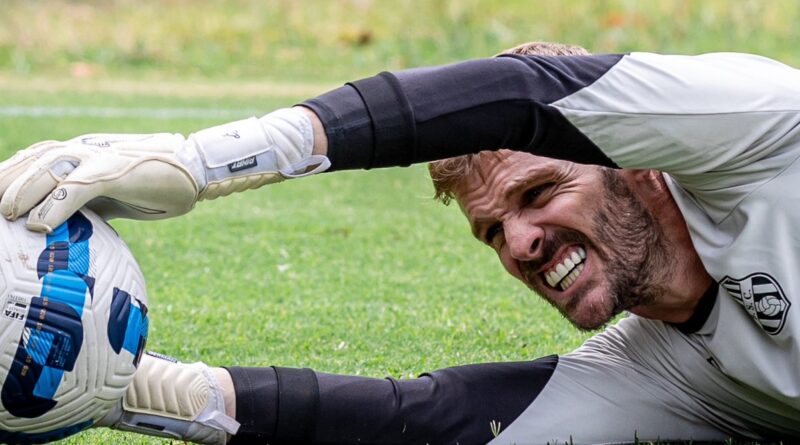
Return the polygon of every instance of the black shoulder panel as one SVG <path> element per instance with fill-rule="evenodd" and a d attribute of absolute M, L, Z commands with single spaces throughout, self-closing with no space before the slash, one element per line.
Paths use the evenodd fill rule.
<path fill-rule="evenodd" d="M 395 73 L 410 103 L 415 109 L 416 122 L 423 122 L 445 114 L 478 108 L 486 104 L 511 101 L 521 101 L 548 104 L 559 100 L 595 82 L 621 59 L 621 55 L 575 56 L 532 56 L 504 55 L 495 58 L 474 60 L 440 67 L 410 69 Z"/>

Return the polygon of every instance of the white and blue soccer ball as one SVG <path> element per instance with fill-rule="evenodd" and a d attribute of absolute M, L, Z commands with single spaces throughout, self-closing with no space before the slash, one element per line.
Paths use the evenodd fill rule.
<path fill-rule="evenodd" d="M 0 443 L 38 443 L 56 440 L 88 428 L 101 419 L 120 400 L 133 377 L 146 341 L 148 325 L 145 286 L 139 267 L 127 247 L 112 228 L 97 216 L 84 210 L 47 236 L 26 231 L 24 220 L 12 223 L 0 218 L 0 384 Z"/>

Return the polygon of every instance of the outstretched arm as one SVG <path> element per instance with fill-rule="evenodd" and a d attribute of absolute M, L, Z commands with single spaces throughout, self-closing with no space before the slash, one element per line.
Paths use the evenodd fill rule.
<path fill-rule="evenodd" d="M 85 135 L 66 142 L 51 142 L 34 145 L 0 165 L 0 213 L 11 220 L 28 213 L 28 227 L 34 230 L 49 231 L 85 204 L 105 218 L 159 219 L 187 213 L 199 199 L 209 199 L 322 170 L 330 165 L 323 155 L 330 157 L 334 170 L 398 166 L 502 147 L 529 149 L 553 142 L 554 138 L 568 139 L 580 134 L 559 131 L 568 123 L 546 103 L 596 80 L 616 59 L 610 56 L 553 58 L 499 57 L 428 69 L 409 70 L 394 74 L 386 73 L 352 83 L 290 109 L 279 110 L 258 119 L 252 118 L 200 131 L 187 138 L 172 134 L 146 135 Z"/>
<path fill-rule="evenodd" d="M 590 141 L 570 124 L 551 104 L 595 82 L 617 63 L 622 56 L 504 56 L 430 68 L 413 69 L 394 73 L 385 72 L 373 77 L 353 82 L 303 103 L 319 116 L 328 137 L 328 154 L 334 170 L 402 166 L 488 150 L 505 148 L 528 151 L 543 155 L 570 159 L 579 162 L 612 165 L 611 161 Z"/>
<path fill-rule="evenodd" d="M 274 368 L 229 368 L 236 392 L 237 416 L 242 426 L 232 444 L 254 442 L 255 437 L 266 443 L 344 444 L 351 443 L 388 444 L 484 444 L 490 441 L 502 425 L 510 425 L 533 401 L 546 384 L 557 364 L 557 355 L 533 361 L 459 366 L 424 374 L 417 379 L 397 380 L 326 374 L 304 369 Z"/>
<path fill-rule="evenodd" d="M 209 368 L 200 363 L 180 364 L 145 354 L 120 409 L 109 414 L 99 425 L 129 431 L 215 445 L 234 444 L 421 444 L 485 444 L 521 415 L 545 387 L 556 369 L 558 359 L 556 355 L 526 362 L 481 364 L 448 368 L 425 374 L 415 379 L 381 379 L 320 373 L 311 370 L 275 367 L 257 368 Z M 227 440 L 226 433 L 234 435 L 232 442 Z"/>
<path fill-rule="evenodd" d="M 215 197 L 326 169 L 328 163 L 311 157 L 326 154 L 332 170 L 401 166 L 481 151 L 508 148 L 579 162 L 611 166 L 658 169 L 682 177 L 750 165 L 772 156 L 780 166 L 796 157 L 794 141 L 800 139 L 800 118 L 795 111 L 800 93 L 800 72 L 765 58 L 739 54 L 713 54 L 701 56 L 664 56 L 637 53 L 629 55 L 567 56 L 504 56 L 436 67 L 381 74 L 351 83 L 292 108 L 198 132 L 187 140 L 158 138 L 130 144 L 107 138 L 80 138 L 64 143 L 38 144 L 0 165 L 0 212 L 12 220 L 35 208 L 29 217 L 30 228 L 47 231 L 86 203 L 102 215 L 154 219 L 186 213 L 198 199 Z"/>

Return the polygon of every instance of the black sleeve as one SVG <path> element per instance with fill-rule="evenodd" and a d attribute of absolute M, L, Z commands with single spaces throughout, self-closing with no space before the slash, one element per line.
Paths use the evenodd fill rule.
<path fill-rule="evenodd" d="M 271 368 L 228 368 L 234 383 L 237 399 L 237 420 L 243 425 L 230 445 L 255 444 L 432 444 L 485 444 L 494 437 L 491 424 L 510 425 L 533 401 L 544 387 L 557 365 L 558 356 L 550 356 L 533 361 L 472 365 L 443 369 L 410 380 L 380 379 L 317 373 L 307 369 Z"/>
<path fill-rule="evenodd" d="M 593 83 L 618 62 L 622 55 L 594 56 L 504 56 L 430 68 L 413 69 L 394 73 L 385 72 L 373 77 L 353 82 L 303 103 L 321 118 L 329 140 L 328 154 L 334 170 L 401 166 L 487 150 L 508 148 L 580 162 L 614 166 L 597 147 L 575 128 L 556 110 L 548 105 Z"/>

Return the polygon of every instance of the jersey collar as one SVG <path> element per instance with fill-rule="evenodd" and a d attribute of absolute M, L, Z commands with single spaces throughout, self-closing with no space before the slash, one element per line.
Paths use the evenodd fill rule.
<path fill-rule="evenodd" d="M 704 325 L 711 314 L 716 302 L 719 289 L 719 285 L 714 281 L 707 289 L 701 297 L 691 317 L 686 321 L 682 323 L 668 323 L 676 328 L 681 332 L 685 334 L 690 334 L 697 333 Z"/>

